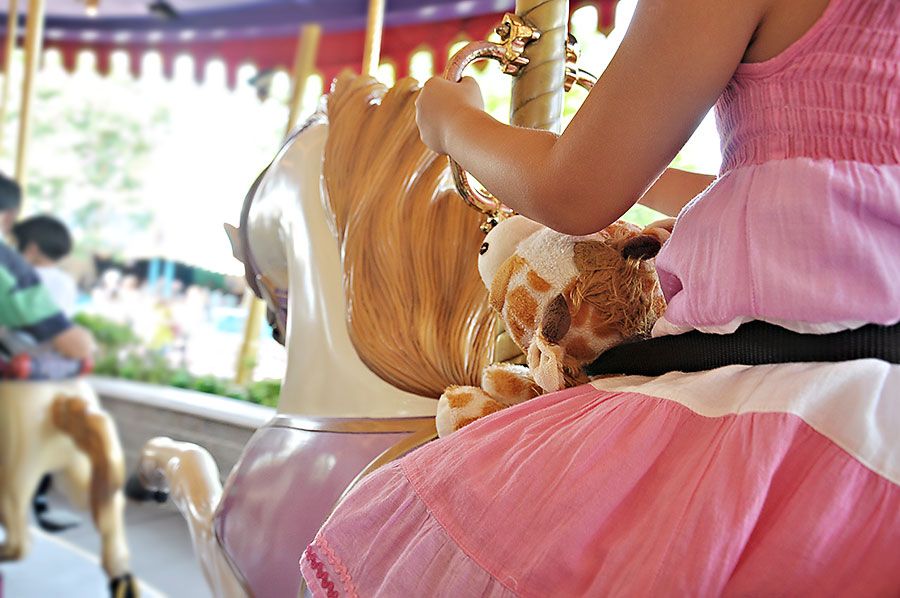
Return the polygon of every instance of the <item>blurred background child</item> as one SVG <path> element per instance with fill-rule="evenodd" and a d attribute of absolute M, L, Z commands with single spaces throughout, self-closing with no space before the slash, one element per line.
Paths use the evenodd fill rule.
<path fill-rule="evenodd" d="M 77 298 L 77 287 L 73 278 L 59 267 L 59 263 L 71 253 L 73 243 L 71 235 L 66 225 L 58 219 L 48 215 L 39 215 L 20 221 L 13 226 L 12 233 L 16 240 L 19 251 L 24 259 L 34 267 L 42 283 L 62 312 L 70 318 L 74 315 Z"/>

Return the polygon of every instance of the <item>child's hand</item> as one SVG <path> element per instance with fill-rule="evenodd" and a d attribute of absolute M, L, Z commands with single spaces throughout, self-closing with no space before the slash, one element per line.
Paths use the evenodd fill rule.
<path fill-rule="evenodd" d="M 667 219 L 658 220 L 646 226 L 645 230 L 656 228 L 662 229 L 672 233 L 673 230 L 676 223 L 676 218 L 665 218 Z"/>
<path fill-rule="evenodd" d="M 52 348 L 64 357 L 76 360 L 86 360 L 91 359 L 96 352 L 96 344 L 90 332 L 79 326 L 72 326 L 67 329 L 52 339 L 51 344 Z"/>
<path fill-rule="evenodd" d="M 448 154 L 446 146 L 447 133 L 453 126 L 454 118 L 468 109 L 484 111 L 484 104 L 478 84 L 470 77 L 463 78 L 458 84 L 439 77 L 433 77 L 426 82 L 416 101 L 416 120 L 422 141 L 432 150 L 441 154 Z"/>

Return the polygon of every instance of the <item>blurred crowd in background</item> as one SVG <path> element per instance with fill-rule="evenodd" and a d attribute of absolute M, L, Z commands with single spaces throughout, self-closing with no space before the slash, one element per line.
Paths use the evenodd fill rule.
<path fill-rule="evenodd" d="M 163 358 L 170 367 L 185 370 L 195 376 L 233 377 L 244 330 L 247 308 L 243 301 L 245 284 L 240 277 L 226 276 L 192 268 L 183 264 L 160 260 L 139 260 L 129 263 L 121 263 L 95 256 L 92 263 L 72 260 L 61 264 L 78 282 L 78 299 L 76 303 L 76 317 L 93 329 L 105 322 L 126 326 L 136 338 L 132 339 L 135 344 Z M 255 379 L 281 378 L 284 370 L 284 349 L 271 338 L 271 329 L 264 323 L 259 333 L 260 351 L 256 367 Z"/>

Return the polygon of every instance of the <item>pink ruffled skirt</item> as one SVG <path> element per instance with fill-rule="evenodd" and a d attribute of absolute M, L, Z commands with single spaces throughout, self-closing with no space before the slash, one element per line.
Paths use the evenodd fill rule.
<path fill-rule="evenodd" d="M 300 559 L 302 573 L 315 596 L 437 596 L 794 595 L 897 596 L 900 587 L 900 368 L 873 359 L 835 364 L 796 364 L 752 367 L 735 366 L 694 374 L 673 373 L 656 379 L 632 377 L 609 379 L 539 398 L 481 420 L 446 439 L 432 443 L 368 477 L 341 504 Z"/>

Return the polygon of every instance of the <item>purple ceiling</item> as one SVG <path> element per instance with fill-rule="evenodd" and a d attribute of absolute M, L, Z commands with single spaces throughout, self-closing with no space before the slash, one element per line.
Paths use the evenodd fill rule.
<path fill-rule="evenodd" d="M 315 22 L 322 24 L 326 31 L 364 30 L 367 11 L 367 0 L 167 0 L 178 15 L 170 19 L 159 18 L 148 8 L 154 0 L 100 0 L 98 17 L 87 17 L 82 0 L 48 0 L 46 28 L 46 38 L 89 41 L 124 41 L 138 38 L 160 41 L 168 39 L 196 40 L 244 37 L 255 38 L 294 34 L 300 24 Z M 511 10 L 515 0 L 387 0 L 385 23 L 389 26 L 452 20 Z"/>

